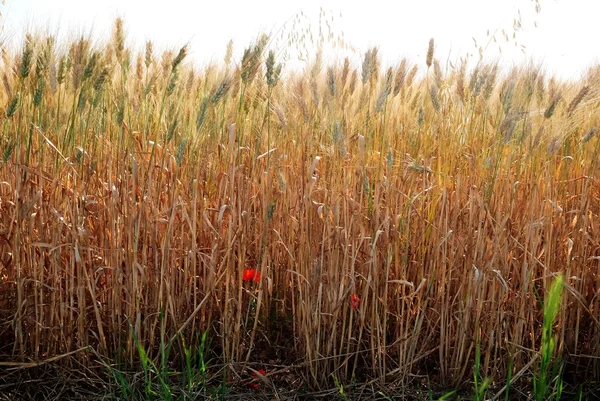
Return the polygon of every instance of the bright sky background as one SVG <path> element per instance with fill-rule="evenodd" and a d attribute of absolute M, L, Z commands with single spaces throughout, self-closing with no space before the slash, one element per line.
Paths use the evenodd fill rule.
<path fill-rule="evenodd" d="M 444 66 L 446 61 L 456 62 L 459 56 L 476 53 L 473 38 L 482 46 L 488 42 L 487 32 L 495 33 L 502 50 L 501 62 L 507 66 L 532 60 L 541 61 L 548 72 L 567 78 L 578 78 L 591 65 L 600 61 L 600 48 L 596 43 L 600 0 L 540 0 L 541 12 L 536 14 L 534 0 L 407 0 L 387 1 L 375 0 L 361 1 L 341 0 L 319 1 L 315 0 L 293 1 L 171 0 L 166 1 L 122 0 L 6 0 L 6 5 L 1 8 L 5 24 L 4 34 L 12 45 L 19 45 L 25 29 L 46 30 L 61 35 L 92 32 L 94 38 L 104 38 L 109 35 L 115 17 L 120 16 L 124 18 L 130 44 L 142 49 L 145 40 L 152 40 L 159 49 L 176 49 L 190 42 L 191 59 L 202 65 L 211 60 L 222 60 L 228 41 L 234 40 L 234 59 L 239 61 L 244 48 L 261 32 L 283 32 L 301 31 L 293 26 L 294 17 L 303 11 L 302 21 L 308 21 L 318 34 L 320 8 L 322 8 L 335 36 L 343 34 L 346 42 L 362 53 L 371 46 L 378 45 L 386 63 L 394 63 L 406 56 L 423 65 L 429 37 L 436 40 L 436 55 Z M 519 10 L 523 27 L 516 35 L 518 46 L 504 40 L 502 29 L 512 39 L 513 21 L 519 18 Z M 485 52 L 487 60 L 498 56 L 497 45 L 492 41 Z M 359 62 L 361 56 L 356 54 L 355 63 Z"/>

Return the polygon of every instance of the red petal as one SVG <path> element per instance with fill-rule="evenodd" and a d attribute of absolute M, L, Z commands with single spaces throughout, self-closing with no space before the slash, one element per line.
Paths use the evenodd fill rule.
<path fill-rule="evenodd" d="M 243 281 L 251 281 L 259 282 L 260 280 L 260 273 L 255 269 L 245 269 L 243 272 Z"/>
<path fill-rule="evenodd" d="M 352 308 L 356 310 L 359 306 L 362 300 L 355 294 L 353 292 L 350 297 L 350 304 Z"/>

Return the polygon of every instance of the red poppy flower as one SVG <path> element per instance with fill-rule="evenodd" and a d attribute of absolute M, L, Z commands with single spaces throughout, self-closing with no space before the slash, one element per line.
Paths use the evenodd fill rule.
<path fill-rule="evenodd" d="M 359 306 L 362 301 L 355 293 L 352 293 L 350 296 L 350 303 L 351 307 L 355 310 L 357 310 Z"/>
<path fill-rule="evenodd" d="M 260 280 L 260 273 L 256 270 L 258 269 L 244 269 L 243 272 L 243 281 L 250 281 L 259 282 Z"/>
<path fill-rule="evenodd" d="M 258 383 L 254 382 L 250 383 L 249 383 L 251 387 L 255 388 L 253 389 L 258 389 L 259 385 Z M 261 374 L 259 375 L 263 375 L 265 374 L 265 370 L 261 368 L 257 372 Z M 256 373 L 254 372 L 253 371 L 251 375 L 255 378 L 257 378 L 260 376 Z"/>

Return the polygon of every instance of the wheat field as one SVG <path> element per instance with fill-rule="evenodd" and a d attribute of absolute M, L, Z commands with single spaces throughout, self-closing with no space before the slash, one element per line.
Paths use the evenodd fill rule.
<path fill-rule="evenodd" d="M 3 51 L 1 64 L 0 213 L 0 380 L 6 390 L 26 372 L 39 375 L 46 369 L 99 371 L 116 380 L 120 399 L 174 399 L 219 398 L 212 388 L 279 394 L 303 390 L 353 400 L 349 385 L 378 389 L 426 386 L 436 390 L 467 389 L 474 399 L 560 398 L 561 386 L 600 385 L 600 191 L 599 170 L 600 68 L 592 68 L 578 81 L 563 81 L 546 74 L 541 66 L 529 65 L 508 68 L 492 63 L 450 65 L 438 59 L 432 39 L 424 66 L 405 59 L 390 67 L 383 67 L 376 47 L 366 52 L 358 64 L 348 59 L 324 62 L 320 53 L 300 72 L 283 69 L 268 36 L 260 37 L 237 58 L 229 47 L 226 60 L 199 69 L 186 61 L 187 48 L 158 54 L 150 41 L 140 51 L 126 47 L 122 20 L 116 20 L 112 39 L 104 44 L 82 36 L 60 44 L 52 36 L 28 35 L 19 52 Z M 556 314 L 549 313 L 553 282 L 562 282 Z M 143 380 L 128 379 L 127 372 L 143 372 Z"/>

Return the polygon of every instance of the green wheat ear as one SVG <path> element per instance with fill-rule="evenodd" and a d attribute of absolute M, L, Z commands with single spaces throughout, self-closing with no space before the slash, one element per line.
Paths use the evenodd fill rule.
<path fill-rule="evenodd" d="M 11 100 L 7 106 L 5 112 L 6 118 L 10 118 L 16 113 L 18 106 L 20 98 L 20 93 L 17 93 Z"/>
<path fill-rule="evenodd" d="M 555 94 L 552 98 L 550 103 L 544 113 L 544 117 L 547 119 L 551 118 L 554 113 L 556 105 L 561 98 L 561 94 Z"/>
<path fill-rule="evenodd" d="M 19 74 L 22 79 L 27 78 L 30 72 L 33 57 L 32 40 L 29 36 L 25 42 L 25 46 L 23 50 L 20 68 Z"/>
<path fill-rule="evenodd" d="M 539 377 L 534 379 L 534 389 L 535 399 L 539 401 L 547 399 L 551 377 L 548 377 L 552 363 L 552 359 L 556 345 L 556 341 L 552 333 L 552 328 L 560 307 L 561 298 L 564 281 L 563 276 L 559 273 L 552 283 L 548 291 L 543 305 L 544 319 L 542 335 L 541 354 L 541 361 Z"/>
<path fill-rule="evenodd" d="M 180 50 L 178 54 L 175 58 L 172 63 L 172 71 L 176 71 L 178 67 L 187 55 L 187 46 L 183 46 Z"/>
<path fill-rule="evenodd" d="M 544 306 L 544 328 L 542 340 L 544 346 L 545 339 L 549 339 L 552 333 L 552 326 L 560 308 L 560 304 L 564 280 L 562 275 L 558 275 L 553 282 L 548 292 Z M 546 338 L 543 336 L 546 335 Z"/>
<path fill-rule="evenodd" d="M 16 145 L 15 141 L 13 140 L 8 143 L 4 149 L 3 153 L 2 154 L 2 159 L 3 163 L 7 163 L 8 161 L 11 157 L 13 152 Z"/>

